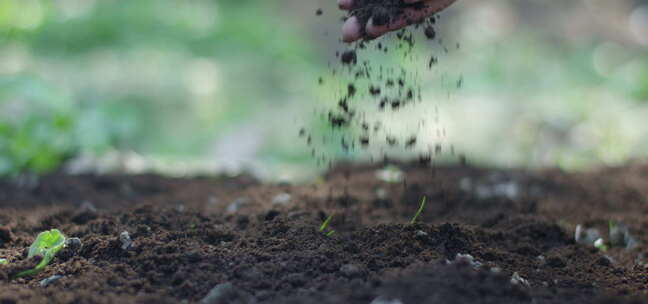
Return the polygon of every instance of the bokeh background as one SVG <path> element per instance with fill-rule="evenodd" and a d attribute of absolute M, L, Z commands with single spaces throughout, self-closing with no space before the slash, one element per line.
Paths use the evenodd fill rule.
<path fill-rule="evenodd" d="M 180 176 L 224 172 L 233 175 L 245 170 L 272 181 L 309 178 L 326 169 L 313 159 L 310 148 L 297 136 L 301 127 L 327 132 L 316 110 L 335 104 L 336 80 L 318 86 L 318 77 L 329 77 L 337 64 L 334 53 L 347 47 L 338 41 L 341 15 L 333 0 L 194 0 L 190 1 L 158 0 L 119 1 L 93 0 L 0 0 L 0 175 L 16 176 L 62 170 L 72 173 L 91 172 L 154 172 Z M 559 167 L 572 170 L 618 164 L 644 156 L 648 148 L 648 1 L 628 0 L 521 1 L 493 0 L 461 0 L 443 14 L 437 28 L 448 52 L 439 44 L 417 44 L 418 59 L 436 53 L 440 61 L 434 69 L 420 74 L 424 101 L 420 107 L 434 109 L 445 136 L 423 136 L 421 149 L 438 142 L 466 155 L 475 164 L 502 167 Z M 336 142 L 318 149 L 341 159 L 366 160 L 362 152 L 344 153 Z M 371 60 L 416 67 L 422 65 L 394 54 L 372 55 Z M 397 116 L 391 123 L 396 126 L 403 119 Z"/>

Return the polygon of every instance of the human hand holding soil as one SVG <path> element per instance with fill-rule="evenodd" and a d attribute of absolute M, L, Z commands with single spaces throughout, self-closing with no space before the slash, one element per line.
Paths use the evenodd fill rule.
<path fill-rule="evenodd" d="M 344 24 L 342 29 L 343 41 L 348 42 L 352 42 L 364 38 L 376 38 L 386 33 L 398 30 L 412 24 L 419 22 L 432 15 L 446 8 L 457 0 L 338 0 L 338 4 L 341 9 L 350 11 L 350 16 Z"/>

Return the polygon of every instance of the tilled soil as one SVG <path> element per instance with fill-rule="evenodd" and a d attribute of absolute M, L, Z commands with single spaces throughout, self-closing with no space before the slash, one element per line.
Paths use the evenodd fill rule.
<path fill-rule="evenodd" d="M 175 179 L 152 176 L 46 176 L 31 188 L 19 187 L 10 181 L 0 182 L 0 256 L 12 264 L 24 263 L 25 251 L 38 232 L 56 227 L 69 237 L 79 237 L 84 245 L 77 253 L 61 251 L 43 272 L 33 277 L 10 280 L 6 266 L 0 266 L 0 303 L 303 303 L 648 303 L 648 268 L 644 267 L 648 226 L 648 164 L 630 164 L 623 167 L 571 174 L 555 170 L 531 171 L 508 171 L 460 167 L 434 168 L 403 165 L 405 180 L 391 184 L 377 179 L 375 166 L 338 166 L 317 183 L 306 185 L 266 185 L 247 177 Z M 632 249 L 612 247 L 606 252 L 573 241 L 576 224 L 599 229 L 607 240 L 608 221 L 626 224 L 640 245 Z M 414 225 L 409 223 L 424 196 L 428 199 L 424 210 Z M 124 250 L 118 235 L 127 230 L 134 243 Z M 325 232 L 336 230 L 329 237 L 318 230 L 327 216 L 334 215 Z M 55 274 L 63 277 L 42 288 L 40 281 Z"/>

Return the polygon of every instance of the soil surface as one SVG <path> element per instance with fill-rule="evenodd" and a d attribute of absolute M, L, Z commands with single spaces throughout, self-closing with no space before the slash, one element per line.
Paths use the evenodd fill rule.
<path fill-rule="evenodd" d="M 10 265 L 0 266 L 0 303 L 405 303 L 648 303 L 648 269 L 645 265 L 648 239 L 648 164 L 630 164 L 623 167 L 571 174 L 558 170 L 510 171 L 457 167 L 424 167 L 401 164 L 404 179 L 398 183 L 381 181 L 377 176 L 378 166 L 338 166 L 314 185 L 261 184 L 249 177 L 176 179 L 151 176 L 47 176 L 27 189 L 9 181 L 0 182 L 0 258 L 7 258 Z M 79 237 L 83 245 L 78 251 L 62 250 L 44 271 L 32 277 L 10 280 L 12 266 L 26 264 L 25 252 L 38 232 L 52 228 L 58 228 L 68 237 Z M 629 249 L 609 244 L 608 222 L 623 223 L 639 245 Z M 609 248 L 606 252 L 574 241 L 575 226 L 598 229 Z M 408 224 L 426 196 L 426 206 L 414 224 Z M 119 236 L 127 231 L 133 243 L 126 247 Z M 61 276 L 43 288 L 42 280 L 56 275 Z M 320 225 L 330 214 L 334 217 L 321 232 Z"/>

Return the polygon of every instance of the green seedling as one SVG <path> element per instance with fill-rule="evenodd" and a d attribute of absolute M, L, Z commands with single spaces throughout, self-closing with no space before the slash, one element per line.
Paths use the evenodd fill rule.
<path fill-rule="evenodd" d="M 426 197 L 423 197 L 422 201 L 421 202 L 420 206 L 417 212 L 411 220 L 409 224 L 412 225 L 414 225 L 415 224 L 417 219 L 420 215 L 425 207 Z"/>
<path fill-rule="evenodd" d="M 40 256 L 43 258 L 35 268 L 18 273 L 17 277 L 31 276 L 43 270 L 55 256 L 57 252 L 61 250 L 65 243 L 65 237 L 58 229 L 51 229 L 51 230 L 42 232 L 39 234 L 34 242 L 31 246 L 28 253 L 28 259 L 36 256 Z"/>
<path fill-rule="evenodd" d="M 8 264 L 8 261 L 5 259 L 4 258 L 0 258 L 0 265 L 4 265 Z"/>
<path fill-rule="evenodd" d="M 329 215 L 321 225 L 319 229 L 319 230 L 323 234 L 326 229 L 333 216 L 334 215 Z M 330 231 L 324 234 L 329 237 L 333 235 L 335 233 L 335 229 Z"/>
<path fill-rule="evenodd" d="M 607 252 L 608 248 L 603 239 L 601 237 L 594 242 L 594 247 L 598 249 L 602 252 Z"/>

